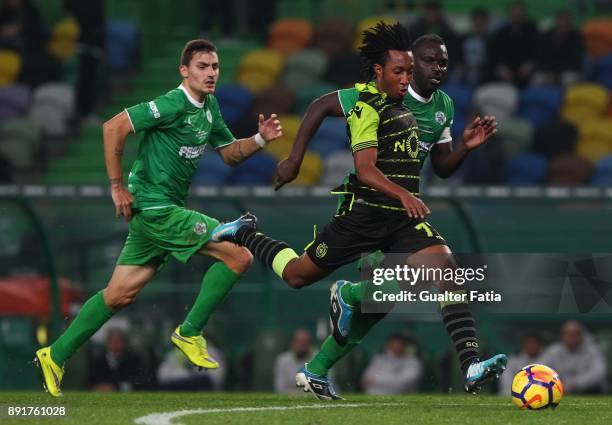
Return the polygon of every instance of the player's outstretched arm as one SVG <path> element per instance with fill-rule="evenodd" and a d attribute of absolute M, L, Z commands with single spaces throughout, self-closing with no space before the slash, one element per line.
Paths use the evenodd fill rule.
<path fill-rule="evenodd" d="M 258 133 L 251 137 L 236 140 L 232 143 L 217 150 L 225 163 L 231 166 L 236 166 L 264 147 L 266 143 L 273 141 L 282 136 L 282 126 L 276 114 L 272 114 L 269 118 L 265 119 L 263 115 L 259 114 Z"/>
<path fill-rule="evenodd" d="M 323 119 L 329 116 L 338 117 L 344 116 L 343 111 L 338 96 L 338 92 L 335 91 L 324 95 L 314 100 L 309 106 L 300 125 L 289 157 L 279 162 L 276 173 L 275 186 L 275 190 L 279 189 L 284 185 L 294 180 L 297 176 L 309 143 L 315 133 L 318 129 Z"/>
<path fill-rule="evenodd" d="M 354 161 L 356 174 L 359 181 L 393 198 L 400 200 L 406 210 L 409 217 L 416 218 L 425 218 L 430 211 L 424 202 L 399 185 L 388 179 L 376 165 L 377 155 L 377 148 L 365 148 L 354 153 Z"/>
<path fill-rule="evenodd" d="M 446 178 L 453 174 L 459 167 L 470 151 L 486 143 L 490 137 L 494 135 L 497 131 L 497 122 L 495 116 L 485 116 L 482 118 L 477 116 L 468 127 L 464 130 L 462 140 L 453 148 L 452 143 L 448 143 L 436 144 L 431 152 L 431 158 L 434 171 L 439 177 Z"/>
<path fill-rule="evenodd" d="M 132 218 L 131 205 L 133 201 L 133 197 L 123 184 L 121 162 L 125 141 L 129 133 L 133 132 L 133 128 L 127 113 L 123 111 L 104 123 L 103 126 L 103 136 L 105 163 L 111 187 L 111 193 L 117 216 L 124 215 L 126 222 Z"/>

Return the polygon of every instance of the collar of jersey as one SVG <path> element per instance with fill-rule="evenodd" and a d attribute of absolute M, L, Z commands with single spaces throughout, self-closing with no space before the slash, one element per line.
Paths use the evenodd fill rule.
<path fill-rule="evenodd" d="M 183 91 L 190 103 L 196 107 L 201 109 L 204 105 L 204 102 L 199 102 L 192 97 L 182 84 L 181 83 L 178 87 L 179 89 Z"/>
<path fill-rule="evenodd" d="M 408 91 L 411 96 L 417 100 L 422 103 L 430 103 L 433 98 L 433 94 L 428 98 L 426 98 L 420 95 L 413 89 L 411 85 L 408 86 Z"/>
<path fill-rule="evenodd" d="M 380 95 L 383 99 L 387 97 L 387 95 L 388 94 L 379 92 L 374 81 L 366 83 L 359 83 L 355 84 L 355 88 L 356 88 L 358 92 L 367 92 L 372 94 L 376 94 Z"/>

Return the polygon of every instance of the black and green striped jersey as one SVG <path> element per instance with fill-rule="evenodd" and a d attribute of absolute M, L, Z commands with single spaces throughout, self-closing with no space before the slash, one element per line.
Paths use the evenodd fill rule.
<path fill-rule="evenodd" d="M 412 193 L 418 196 L 420 173 L 419 146 L 419 135 L 417 123 L 412 114 L 401 100 L 390 100 L 385 94 L 378 91 L 374 83 L 355 85 L 359 93 L 359 98 L 347 116 L 347 130 L 353 153 L 363 149 L 372 148 L 377 148 L 377 156 L 376 167 L 381 170 L 388 179 L 403 187 Z M 353 194 L 354 202 L 370 206 L 394 210 L 403 210 L 401 202 L 360 182 L 353 171 L 345 180 L 345 184 L 339 191 Z"/>

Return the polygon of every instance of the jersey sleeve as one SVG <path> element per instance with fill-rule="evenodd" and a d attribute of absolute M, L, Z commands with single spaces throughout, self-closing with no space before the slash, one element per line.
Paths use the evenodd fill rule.
<path fill-rule="evenodd" d="M 236 139 L 223 119 L 218 103 L 215 97 L 209 94 L 210 100 L 209 109 L 212 115 L 212 127 L 209 142 L 212 147 L 216 149 L 229 145 Z"/>
<path fill-rule="evenodd" d="M 179 114 L 181 114 L 184 108 L 184 104 L 176 100 L 170 91 L 169 93 L 147 102 L 143 102 L 125 109 L 135 133 L 145 130 L 157 127 L 162 127 L 173 122 Z"/>
<path fill-rule="evenodd" d="M 452 141 L 451 130 L 453 124 L 454 118 L 454 104 L 451 98 L 447 96 L 445 104 L 445 109 L 446 121 L 443 128 L 439 138 L 435 143 L 437 144 L 448 143 Z"/>
<path fill-rule="evenodd" d="M 352 88 L 342 89 L 337 91 L 339 101 L 345 117 L 347 117 L 352 109 L 354 108 L 357 102 L 359 97 L 359 93 L 356 88 Z"/>
<path fill-rule="evenodd" d="M 350 132 L 351 148 L 353 153 L 366 148 L 378 148 L 378 137 L 379 115 L 373 107 L 359 100 L 354 108 L 350 110 L 347 120 Z"/>

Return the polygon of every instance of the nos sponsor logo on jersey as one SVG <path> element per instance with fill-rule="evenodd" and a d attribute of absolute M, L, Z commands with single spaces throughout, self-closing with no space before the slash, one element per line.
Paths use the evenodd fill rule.
<path fill-rule="evenodd" d="M 193 159 L 198 158 L 204 153 L 205 147 L 207 145 L 200 145 L 198 146 L 182 146 L 179 151 L 179 156 L 183 157 L 187 159 Z"/>
<path fill-rule="evenodd" d="M 147 103 L 155 119 L 157 119 L 161 116 L 157 106 L 154 101 L 151 101 Z"/>
<path fill-rule="evenodd" d="M 435 114 L 435 119 L 438 124 L 443 125 L 446 121 L 446 117 L 443 111 L 437 111 Z"/>

